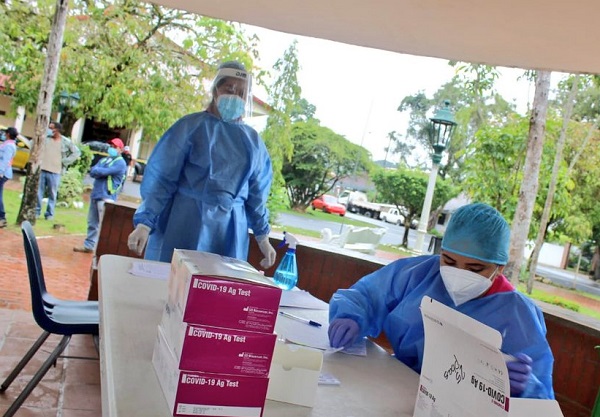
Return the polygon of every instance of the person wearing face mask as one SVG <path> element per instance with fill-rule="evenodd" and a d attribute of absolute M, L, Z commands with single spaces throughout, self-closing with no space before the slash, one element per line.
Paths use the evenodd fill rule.
<path fill-rule="evenodd" d="M 103 215 L 105 202 L 110 201 L 116 201 L 124 183 L 127 170 L 127 166 L 125 161 L 121 155 L 124 147 L 123 141 L 119 138 L 114 138 L 108 141 L 109 147 L 107 151 L 108 156 L 101 159 L 92 167 L 89 174 L 94 180 L 93 186 L 90 196 L 90 205 L 87 220 L 87 236 L 82 246 L 73 247 L 74 252 L 91 253 L 94 251 L 97 242 L 101 220 Z"/>
<path fill-rule="evenodd" d="M 3 141 L 0 145 L 0 228 L 3 228 L 7 226 L 6 214 L 3 199 L 3 194 L 4 184 L 8 181 L 13 178 L 12 161 L 17 151 L 16 141 L 18 134 L 18 130 L 14 127 L 9 127 L 2 133 Z"/>
<path fill-rule="evenodd" d="M 400 259 L 361 279 L 349 289 L 338 290 L 331 298 L 329 336 L 331 346 L 336 348 L 350 346 L 360 337 L 369 336 L 376 337 L 383 331 L 393 347 L 395 357 L 417 372 L 421 371 L 424 347 L 424 329 L 419 306 L 424 295 L 430 297 L 499 331 L 504 339 L 500 350 L 514 357 L 507 362 L 512 397 L 554 399 L 552 380 L 553 356 L 546 338 L 546 328 L 542 312 L 529 298 L 518 292 L 502 274 L 508 260 L 510 233 L 509 225 L 498 211 L 486 204 L 474 203 L 462 207 L 453 213 L 443 238 L 441 254 Z"/>
<path fill-rule="evenodd" d="M 46 194 L 48 198 L 46 210 L 43 217 L 47 220 L 52 220 L 54 215 L 57 196 L 60 184 L 61 176 L 67 169 L 71 165 L 79 158 L 81 153 L 78 147 L 69 139 L 61 134 L 62 130 L 62 125 L 57 122 L 50 122 L 47 131 L 47 136 L 41 151 L 40 162 L 41 171 L 39 183 L 38 198 L 36 209 L 36 217 L 41 217 L 43 199 Z"/>
<path fill-rule="evenodd" d="M 251 76 L 239 62 L 227 62 L 220 65 L 212 85 L 212 99 L 206 111 L 185 116 L 175 123 L 159 140 L 147 163 L 141 188 L 142 201 L 133 218 L 135 228 L 128 238 L 128 248 L 140 254 L 145 250 L 145 259 L 170 262 L 175 248 L 210 252 L 247 261 L 249 243 L 248 228 L 252 229 L 264 259 L 259 263 L 266 269 L 274 265 L 276 254 L 269 241 L 269 212 L 266 206 L 272 180 L 271 160 L 264 143 L 256 131 L 241 120 L 251 112 Z"/>

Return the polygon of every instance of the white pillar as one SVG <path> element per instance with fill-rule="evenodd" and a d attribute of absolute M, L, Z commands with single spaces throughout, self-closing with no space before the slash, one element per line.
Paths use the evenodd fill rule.
<path fill-rule="evenodd" d="M 14 127 L 20 132 L 22 132 L 26 112 L 25 107 L 21 106 L 20 105 L 17 109 L 17 117 L 15 118 Z"/>
<path fill-rule="evenodd" d="M 417 232 L 417 238 L 414 250 L 419 254 L 423 254 L 424 239 L 427 232 L 427 227 L 429 219 L 432 201 L 439 164 L 433 163 L 429 178 L 427 189 L 420 219 Z"/>
<path fill-rule="evenodd" d="M 83 135 L 85 123 L 85 119 L 83 118 L 79 118 L 73 125 L 71 132 L 71 138 L 72 142 L 76 144 L 80 144 Z"/>
<path fill-rule="evenodd" d="M 143 132 L 143 127 L 139 127 L 136 129 L 132 130 L 129 138 L 129 142 L 130 152 L 134 160 L 138 158 L 138 154 L 141 140 Z M 128 167 L 128 176 L 133 175 L 133 167 Z"/>

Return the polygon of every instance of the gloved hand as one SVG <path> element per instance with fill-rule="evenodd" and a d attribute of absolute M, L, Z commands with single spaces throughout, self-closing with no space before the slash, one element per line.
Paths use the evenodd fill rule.
<path fill-rule="evenodd" d="M 265 257 L 260 262 L 261 268 L 267 269 L 273 266 L 275 262 L 276 258 L 276 251 L 272 246 L 269 241 L 268 235 L 261 236 L 257 236 L 256 239 L 260 250 Z"/>
<path fill-rule="evenodd" d="M 129 235 L 128 240 L 128 248 L 133 251 L 140 255 L 142 254 L 147 243 L 148 238 L 151 230 L 150 227 L 140 223 L 136 227 L 133 232 Z"/>
<path fill-rule="evenodd" d="M 518 396 L 524 392 L 527 386 L 532 370 L 531 363 L 532 365 L 532 359 L 527 355 L 523 353 L 518 353 L 514 355 L 517 360 L 507 362 L 507 367 L 509 375 L 510 385 L 510 396 Z"/>
<path fill-rule="evenodd" d="M 337 318 L 332 321 L 329 326 L 328 333 L 331 347 L 336 348 L 352 346 L 351 345 L 355 342 L 359 335 L 360 329 L 358 323 L 352 319 L 344 318 Z"/>

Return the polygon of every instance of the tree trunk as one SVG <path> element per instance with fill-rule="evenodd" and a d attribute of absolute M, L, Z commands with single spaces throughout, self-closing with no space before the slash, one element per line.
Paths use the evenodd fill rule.
<path fill-rule="evenodd" d="M 565 104 L 563 119 L 563 123 L 559 138 L 557 143 L 556 150 L 550 182 L 548 187 L 548 191 L 534 248 L 531 258 L 527 283 L 527 293 L 531 294 L 535 277 L 539 257 L 546 233 L 546 231 L 550 216 L 560 168 L 563 157 L 563 151 L 566 139 L 566 134 L 568 126 L 572 113 L 578 89 L 579 75 L 577 74 L 574 78 L 567 102 Z"/>
<path fill-rule="evenodd" d="M 36 220 L 35 211 L 37 200 L 38 188 L 40 173 L 40 157 L 45 141 L 47 128 L 49 124 L 60 59 L 60 54 L 68 11 L 68 0 L 57 0 L 55 13 L 49 39 L 43 76 L 36 110 L 35 133 L 33 139 L 24 191 L 19 212 L 17 218 L 17 225 L 26 219 L 34 225 Z"/>
<path fill-rule="evenodd" d="M 505 274 L 514 285 L 518 284 L 525 246 L 531 222 L 532 215 L 538 189 L 538 182 L 545 131 L 551 73 L 547 71 L 537 71 L 535 95 L 530 120 L 530 125 L 526 158 L 524 166 L 524 173 L 519 194 L 518 202 L 511 229 L 511 235 L 509 259 L 505 269 Z"/>

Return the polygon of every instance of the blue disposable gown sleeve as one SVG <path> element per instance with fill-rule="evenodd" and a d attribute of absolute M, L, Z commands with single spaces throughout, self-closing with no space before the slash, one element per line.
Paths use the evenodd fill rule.
<path fill-rule="evenodd" d="M 249 226 L 253 231 L 255 236 L 261 236 L 268 235 L 270 231 L 269 218 L 269 212 L 266 205 L 269 196 L 273 174 L 271 160 L 265 145 L 261 139 L 258 165 L 259 169 L 249 178 L 249 188 L 248 197 L 245 205 Z"/>
<path fill-rule="evenodd" d="M 140 187 L 142 202 L 134 215 L 134 226 L 140 223 L 154 229 L 158 219 L 164 208 L 171 200 L 178 187 L 179 181 L 189 150 L 188 138 L 196 126 L 187 122 L 185 117 L 179 120 L 164 133 L 154 148 L 147 162 L 144 172 L 144 179 Z"/>
<path fill-rule="evenodd" d="M 349 289 L 338 290 L 332 297 L 330 304 L 330 322 L 336 318 L 350 318 L 355 320 L 359 325 L 361 332 L 361 336 L 368 336 L 377 337 L 383 329 L 385 319 L 403 297 L 411 285 L 410 280 L 404 278 L 402 274 L 403 270 L 413 268 L 427 257 L 416 257 L 398 260 L 362 278 Z"/>

